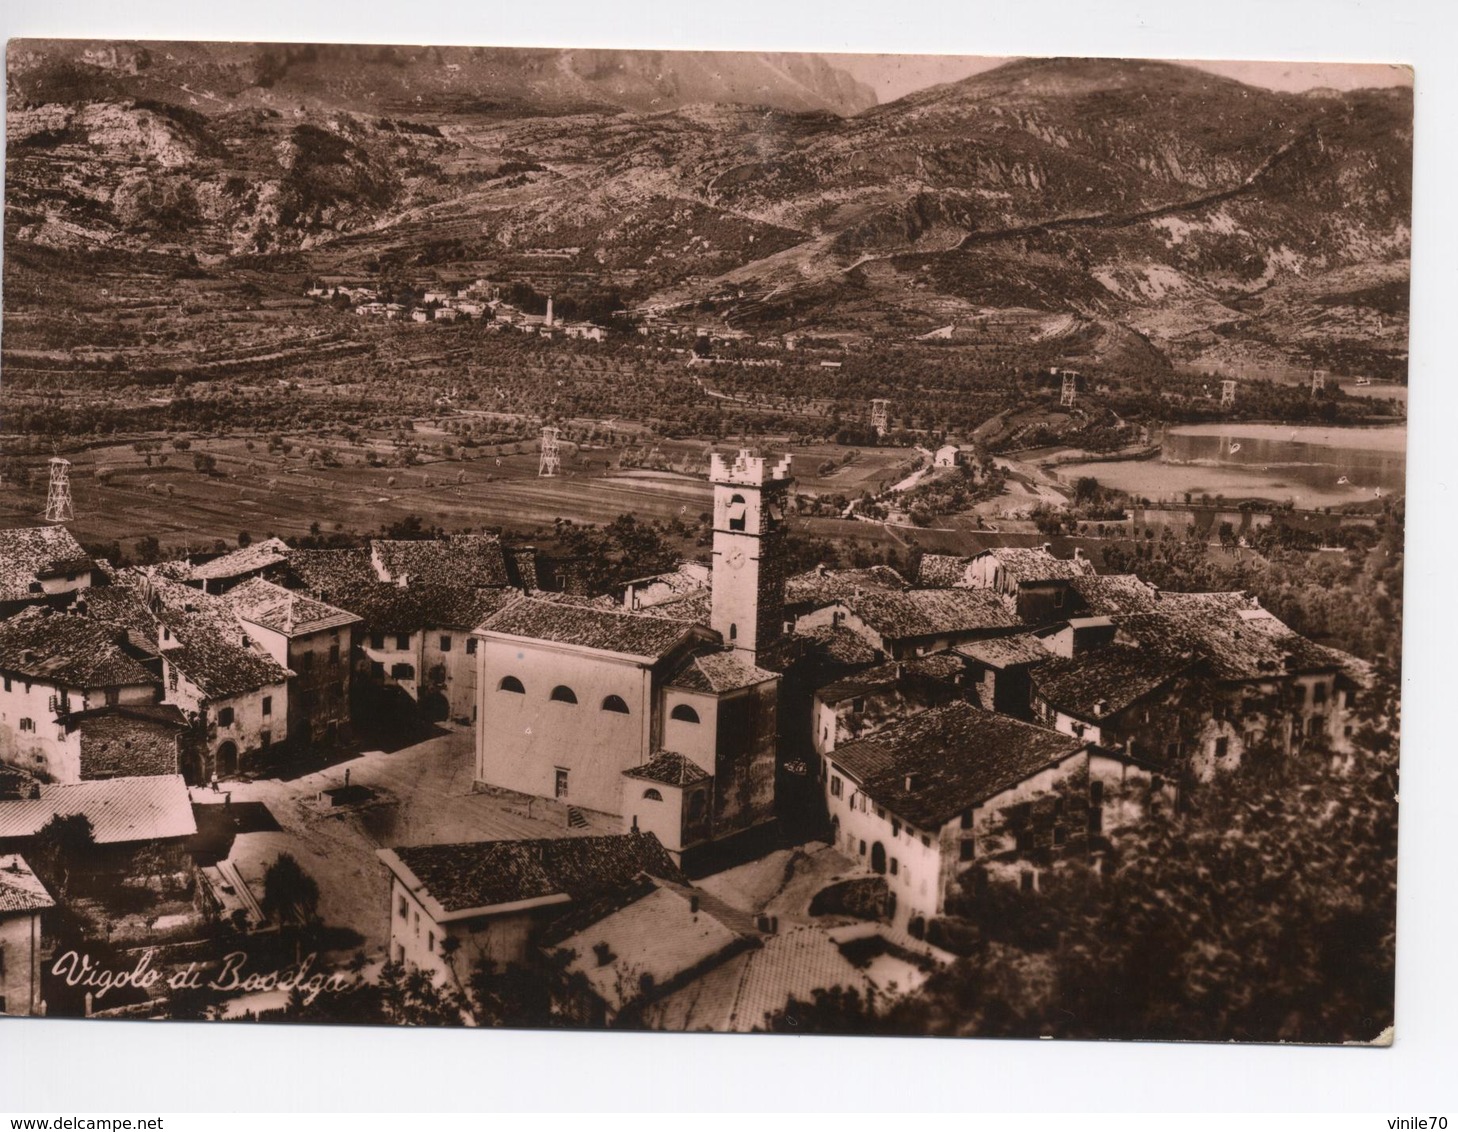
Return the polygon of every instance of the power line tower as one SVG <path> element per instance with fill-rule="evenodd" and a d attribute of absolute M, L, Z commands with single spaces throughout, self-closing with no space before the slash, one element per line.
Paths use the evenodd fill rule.
<path fill-rule="evenodd" d="M 46 509 L 44 517 L 47 522 L 62 523 L 70 521 L 74 518 L 69 480 L 69 461 L 59 457 L 54 457 L 49 460 L 50 477 Z"/>
<path fill-rule="evenodd" d="M 1062 388 L 1060 402 L 1060 406 L 1071 407 L 1076 403 L 1077 389 L 1077 373 L 1072 371 L 1063 371 L 1062 376 Z"/>
<path fill-rule="evenodd" d="M 1237 382 L 1235 380 L 1227 379 L 1222 381 L 1220 407 L 1229 407 L 1234 406 Z"/>
<path fill-rule="evenodd" d="M 1311 392 L 1313 396 L 1324 390 L 1327 375 L 1327 371 L 1323 370 L 1313 370 L 1311 382 Z"/>
<path fill-rule="evenodd" d="M 878 399 L 871 400 L 871 409 L 870 424 L 875 430 L 878 437 L 884 436 L 888 430 L 888 419 L 889 399 Z"/>
<path fill-rule="evenodd" d="M 552 426 L 547 426 L 542 429 L 541 440 L 541 449 L 539 467 L 539 477 L 547 477 L 556 476 L 560 473 L 559 428 Z"/>

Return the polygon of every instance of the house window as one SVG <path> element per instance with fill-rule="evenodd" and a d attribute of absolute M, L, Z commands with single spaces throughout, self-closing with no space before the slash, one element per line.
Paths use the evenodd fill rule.
<path fill-rule="evenodd" d="M 1060 588 L 1054 591 L 1053 596 L 1053 605 L 1055 609 L 1059 609 L 1063 608 L 1065 600 L 1065 592 Z"/>
<path fill-rule="evenodd" d="M 467 655 L 476 655 L 478 642 L 475 638 L 467 638 L 465 645 L 465 651 Z"/>
<path fill-rule="evenodd" d="M 660 791 L 655 788 L 650 788 L 644 791 L 643 797 L 645 800 L 658 801 L 662 801 L 663 799 Z"/>
<path fill-rule="evenodd" d="M 260 733 L 260 746 L 265 749 L 271 746 L 271 732 L 266 730 L 261 732 Z"/>
<path fill-rule="evenodd" d="M 1053 842 L 1054 846 L 1063 846 L 1067 840 L 1067 833 L 1063 826 L 1055 825 L 1053 832 Z"/>
<path fill-rule="evenodd" d="M 960 825 L 961 829 L 966 830 L 971 829 L 973 825 L 973 811 L 969 809 L 962 812 L 960 816 Z"/>
<path fill-rule="evenodd" d="M 867 848 L 865 840 L 859 840 L 859 855 L 864 856 Z"/>
<path fill-rule="evenodd" d="M 975 857 L 975 841 L 971 838 L 960 840 L 959 847 L 959 857 L 961 861 L 972 861 Z"/>
<path fill-rule="evenodd" d="M 901 829 L 901 824 L 899 820 L 893 818 L 892 823 L 892 838 L 899 837 Z"/>
<path fill-rule="evenodd" d="M 404 948 L 403 944 L 396 944 L 396 964 L 404 964 Z"/>
<path fill-rule="evenodd" d="M 19 729 L 22 731 L 34 732 L 36 729 L 34 720 L 30 718 L 23 718 L 19 720 Z"/>
<path fill-rule="evenodd" d="M 332 665 L 338 665 L 340 658 L 340 645 L 336 643 L 331 645 L 329 655 L 329 660 Z"/>
<path fill-rule="evenodd" d="M 865 701 L 864 697 L 855 697 L 852 702 L 852 710 L 857 713 L 862 713 L 865 709 Z"/>
<path fill-rule="evenodd" d="M 419 911 L 417 910 L 414 915 L 414 933 L 418 939 L 419 936 L 421 920 Z"/>
<path fill-rule="evenodd" d="M 601 707 L 602 710 L 621 714 L 630 714 L 628 705 L 624 699 L 616 695 L 610 695 L 604 698 Z"/>
<path fill-rule="evenodd" d="M 396 634 L 396 649 L 408 651 L 410 648 L 410 634 Z"/>
<path fill-rule="evenodd" d="M 442 634 L 439 639 L 439 648 L 441 652 L 449 652 L 452 648 L 452 636 Z"/>
<path fill-rule="evenodd" d="M 1020 877 L 1020 888 L 1022 892 L 1032 892 L 1035 888 L 1035 874 L 1030 871 L 1024 871 Z"/>
<path fill-rule="evenodd" d="M 568 770 L 564 768 L 555 768 L 555 797 L 560 799 L 566 797 L 568 793 Z"/>
<path fill-rule="evenodd" d="M 696 724 L 700 722 L 698 714 L 690 705 L 680 703 L 674 706 L 670 714 L 670 719 Z"/>
<path fill-rule="evenodd" d="M 6 676 L 4 679 L 4 691 L 8 693 L 12 691 L 12 681 L 10 677 Z"/>
<path fill-rule="evenodd" d="M 374 679 L 383 679 L 385 675 L 385 667 L 382 661 L 373 661 L 371 664 L 371 674 Z"/>
<path fill-rule="evenodd" d="M 731 623 L 729 627 L 729 638 L 731 641 L 737 639 L 737 623 Z"/>
<path fill-rule="evenodd" d="M 899 863 L 897 858 L 891 857 L 889 864 L 889 871 L 890 875 L 895 876 L 899 874 Z"/>
<path fill-rule="evenodd" d="M 382 632 L 372 632 L 370 640 L 371 649 L 382 650 L 385 648 L 385 634 Z"/>
<path fill-rule="evenodd" d="M 399 899 L 399 916 L 402 918 L 408 918 L 408 906 L 406 897 L 402 896 Z"/>
<path fill-rule="evenodd" d="M 520 680 L 513 676 L 509 675 L 503 677 L 499 683 L 498 688 L 499 691 L 520 694 L 524 694 L 524 686 Z"/>
<path fill-rule="evenodd" d="M 886 815 L 884 808 L 878 805 L 875 808 L 876 816 L 880 819 L 884 819 Z"/>
<path fill-rule="evenodd" d="M 312 670 L 314 659 L 314 653 L 305 651 L 296 658 L 296 664 L 300 671 L 306 672 Z"/>
<path fill-rule="evenodd" d="M 427 931 L 427 952 L 432 953 L 433 955 L 435 948 L 435 937 L 433 931 Z"/>
<path fill-rule="evenodd" d="M 120 697 L 120 689 L 115 687 L 105 689 L 105 701 L 108 706 L 118 706 Z"/>
<path fill-rule="evenodd" d="M 234 721 L 234 709 L 230 707 L 226 707 L 219 710 L 218 715 L 218 725 L 222 727 L 228 727 L 232 725 Z"/>
<path fill-rule="evenodd" d="M 925 847 L 930 847 L 930 836 L 926 834 L 922 834 L 921 839 L 922 845 Z"/>
<path fill-rule="evenodd" d="M 1214 755 L 1216 759 L 1223 759 L 1228 755 L 1229 741 L 1227 737 L 1223 736 L 1215 740 L 1214 747 Z"/>
<path fill-rule="evenodd" d="M 391 677 L 397 680 L 410 680 L 415 678 L 415 670 L 412 664 L 404 663 L 395 663 L 391 669 Z"/>
<path fill-rule="evenodd" d="M 554 687 L 548 698 L 553 701 L 576 705 L 578 699 L 572 689 L 564 685 Z"/>
<path fill-rule="evenodd" d="M 263 717 L 269 717 L 272 713 L 272 696 L 265 696 L 262 700 L 261 708 Z"/>
<path fill-rule="evenodd" d="M 832 797 L 840 798 L 843 794 L 843 782 L 840 777 L 832 775 L 830 779 L 830 793 Z"/>
<path fill-rule="evenodd" d="M 1328 694 L 1327 685 L 1318 683 L 1312 687 L 1313 703 L 1317 705 L 1321 705 L 1327 703 Z"/>
<path fill-rule="evenodd" d="M 1099 806 L 1103 804 L 1104 786 L 1102 780 L 1095 780 L 1090 783 L 1089 793 L 1090 803 L 1094 806 Z"/>

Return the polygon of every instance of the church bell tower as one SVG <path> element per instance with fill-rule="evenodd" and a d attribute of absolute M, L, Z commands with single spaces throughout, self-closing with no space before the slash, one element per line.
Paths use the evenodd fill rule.
<path fill-rule="evenodd" d="M 777 638 L 783 629 L 785 571 L 783 545 L 787 531 L 791 457 L 787 454 L 775 461 L 744 448 L 731 463 L 717 453 L 711 456 L 710 479 L 714 492 L 711 627 L 720 633 L 726 645 L 738 650 L 752 663 L 758 651 Z"/>

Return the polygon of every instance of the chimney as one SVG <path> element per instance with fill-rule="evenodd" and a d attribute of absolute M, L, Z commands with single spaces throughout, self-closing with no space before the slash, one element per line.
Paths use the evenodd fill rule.
<path fill-rule="evenodd" d="M 1046 543 L 1046 542 L 1041 545 L 1041 549 L 1046 553 L 1051 555 L 1053 549 L 1051 543 Z"/>
<path fill-rule="evenodd" d="M 915 776 L 911 774 L 906 774 L 904 781 L 904 790 L 909 793 L 914 789 L 915 783 Z"/>
<path fill-rule="evenodd" d="M 823 562 L 821 562 L 816 565 L 815 570 L 816 574 L 820 577 L 825 577 L 827 574 L 827 565 Z"/>

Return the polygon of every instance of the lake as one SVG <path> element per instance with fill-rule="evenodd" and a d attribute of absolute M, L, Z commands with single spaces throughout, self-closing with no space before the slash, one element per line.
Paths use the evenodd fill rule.
<path fill-rule="evenodd" d="M 1363 427 L 1301 426 L 1231 423 L 1178 426 L 1167 430 L 1159 460 L 1110 462 L 1090 461 L 1059 466 L 1056 471 L 1065 482 L 1083 476 L 1095 476 L 1102 484 L 1155 500 L 1182 499 L 1185 492 L 1238 498 L 1291 499 L 1300 507 L 1311 508 L 1345 504 L 1405 493 L 1406 424 Z"/>

